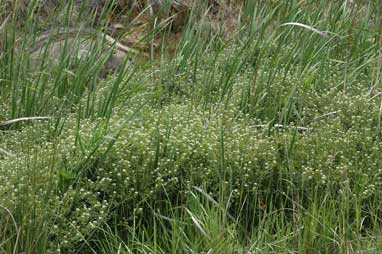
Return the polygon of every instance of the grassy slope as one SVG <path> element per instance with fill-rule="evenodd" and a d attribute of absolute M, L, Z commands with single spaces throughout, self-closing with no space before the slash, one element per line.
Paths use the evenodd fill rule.
<path fill-rule="evenodd" d="M 12 49 L 17 42 L 11 22 L 0 59 L 0 120 L 36 115 L 58 117 L 47 121 L 28 121 L 0 127 L 0 253 L 356 253 L 378 253 L 381 249 L 381 182 L 382 164 L 380 75 L 381 15 L 372 3 L 354 8 L 332 1 L 248 1 L 240 17 L 239 28 L 233 39 L 225 41 L 216 29 L 210 29 L 207 17 L 191 16 L 201 22 L 189 22 L 174 56 L 168 57 L 165 46 L 159 59 L 110 76 L 101 82 L 97 77 L 102 60 L 98 59 L 96 50 L 78 65 L 63 57 L 57 66 L 40 65 L 39 70 L 32 68 L 27 48 L 36 32 L 31 19 L 22 33 L 24 37 L 18 51 Z M 326 32 L 327 37 L 298 25 L 280 25 L 288 22 L 298 22 Z"/>

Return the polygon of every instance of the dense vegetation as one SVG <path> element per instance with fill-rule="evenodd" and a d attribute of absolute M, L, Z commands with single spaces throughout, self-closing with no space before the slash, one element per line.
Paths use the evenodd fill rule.
<path fill-rule="evenodd" d="M 378 253 L 382 251 L 381 229 L 382 195 L 382 113 L 381 78 L 382 10 L 377 1 L 278 1 L 248 0 L 236 18 L 237 28 L 228 35 L 195 5 L 174 52 L 169 52 L 166 39 L 172 29 L 156 29 L 145 38 L 149 44 L 156 37 L 164 38 L 161 47 L 150 57 L 131 55 L 132 62 L 105 77 L 100 74 L 106 60 L 96 47 L 80 59 L 68 57 L 66 50 L 52 65 L 46 52 L 38 64 L 33 60 L 29 49 L 46 26 L 36 17 L 32 2 L 22 26 L 13 13 L 1 27 L 2 36 L 0 58 L 0 253 L 251 253 Z M 63 6 L 64 17 L 70 18 L 70 7 Z M 2 17 L 8 16 L 8 9 L 3 9 Z"/>

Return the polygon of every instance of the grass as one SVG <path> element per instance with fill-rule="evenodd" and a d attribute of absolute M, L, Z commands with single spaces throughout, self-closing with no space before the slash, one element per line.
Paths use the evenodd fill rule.
<path fill-rule="evenodd" d="M 244 1 L 242 11 L 236 17 L 237 28 L 227 37 L 201 5 L 194 5 L 175 51 L 171 52 L 164 38 L 162 47 L 155 49 L 153 42 L 156 37 L 167 38 L 172 30 L 153 20 L 152 24 L 160 24 L 144 38 L 151 45 L 150 60 L 133 60 L 134 64 L 103 77 L 102 70 L 112 51 L 103 49 L 103 40 L 93 42 L 87 54 L 78 58 L 69 52 L 80 50 L 81 41 L 79 36 L 72 45 L 69 38 L 64 40 L 66 45 L 59 58 L 52 62 L 46 49 L 41 52 L 39 64 L 35 63 L 30 51 L 41 32 L 52 23 L 64 24 L 73 18 L 73 5 L 62 6 L 62 15 L 49 17 L 49 23 L 42 23 L 35 11 L 37 5 L 32 1 L 25 16 L 26 22 L 20 27 L 15 13 L 2 6 L 1 17 L 11 17 L 1 26 L 0 79 L 0 253 L 315 253 L 379 253 L 382 249 L 381 208 L 382 172 L 380 47 L 381 43 L 381 16 L 376 2 L 366 1 L 353 5 L 346 1 Z M 114 10 L 105 8 L 102 17 Z"/>

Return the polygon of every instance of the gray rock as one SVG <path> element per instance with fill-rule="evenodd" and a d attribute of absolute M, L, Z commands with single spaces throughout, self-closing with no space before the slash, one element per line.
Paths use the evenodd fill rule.
<path fill-rule="evenodd" d="M 44 34 L 37 39 L 31 50 L 31 54 L 32 66 L 40 66 L 43 60 L 49 66 L 54 68 L 56 66 L 62 61 L 62 57 L 67 57 L 70 62 L 81 64 L 88 63 L 91 56 L 97 61 L 95 64 L 104 63 L 101 67 L 101 76 L 105 76 L 109 73 L 119 70 L 129 58 L 138 53 L 137 52 L 119 43 L 113 38 L 101 32 L 91 29 L 77 30 L 79 29 L 62 29 L 55 32 L 51 31 Z M 75 67 L 72 71 L 75 73 Z"/>

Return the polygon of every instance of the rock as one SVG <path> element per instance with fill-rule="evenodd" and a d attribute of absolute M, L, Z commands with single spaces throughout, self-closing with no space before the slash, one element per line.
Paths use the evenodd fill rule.
<path fill-rule="evenodd" d="M 96 54 L 95 60 L 100 61 L 94 64 L 100 64 L 102 60 L 106 60 L 101 70 L 101 77 L 105 76 L 109 73 L 119 70 L 124 64 L 127 58 L 138 53 L 134 50 L 129 48 L 119 43 L 113 38 L 101 32 L 91 29 L 78 30 L 74 29 L 61 29 L 54 33 L 52 31 L 46 33 L 39 37 L 31 51 L 31 57 L 33 66 L 39 66 L 43 60 L 53 67 L 58 65 L 62 58 L 63 54 L 68 57 L 71 62 L 80 64 L 88 61 L 90 56 Z M 75 69 L 73 71 L 75 74 Z"/>

